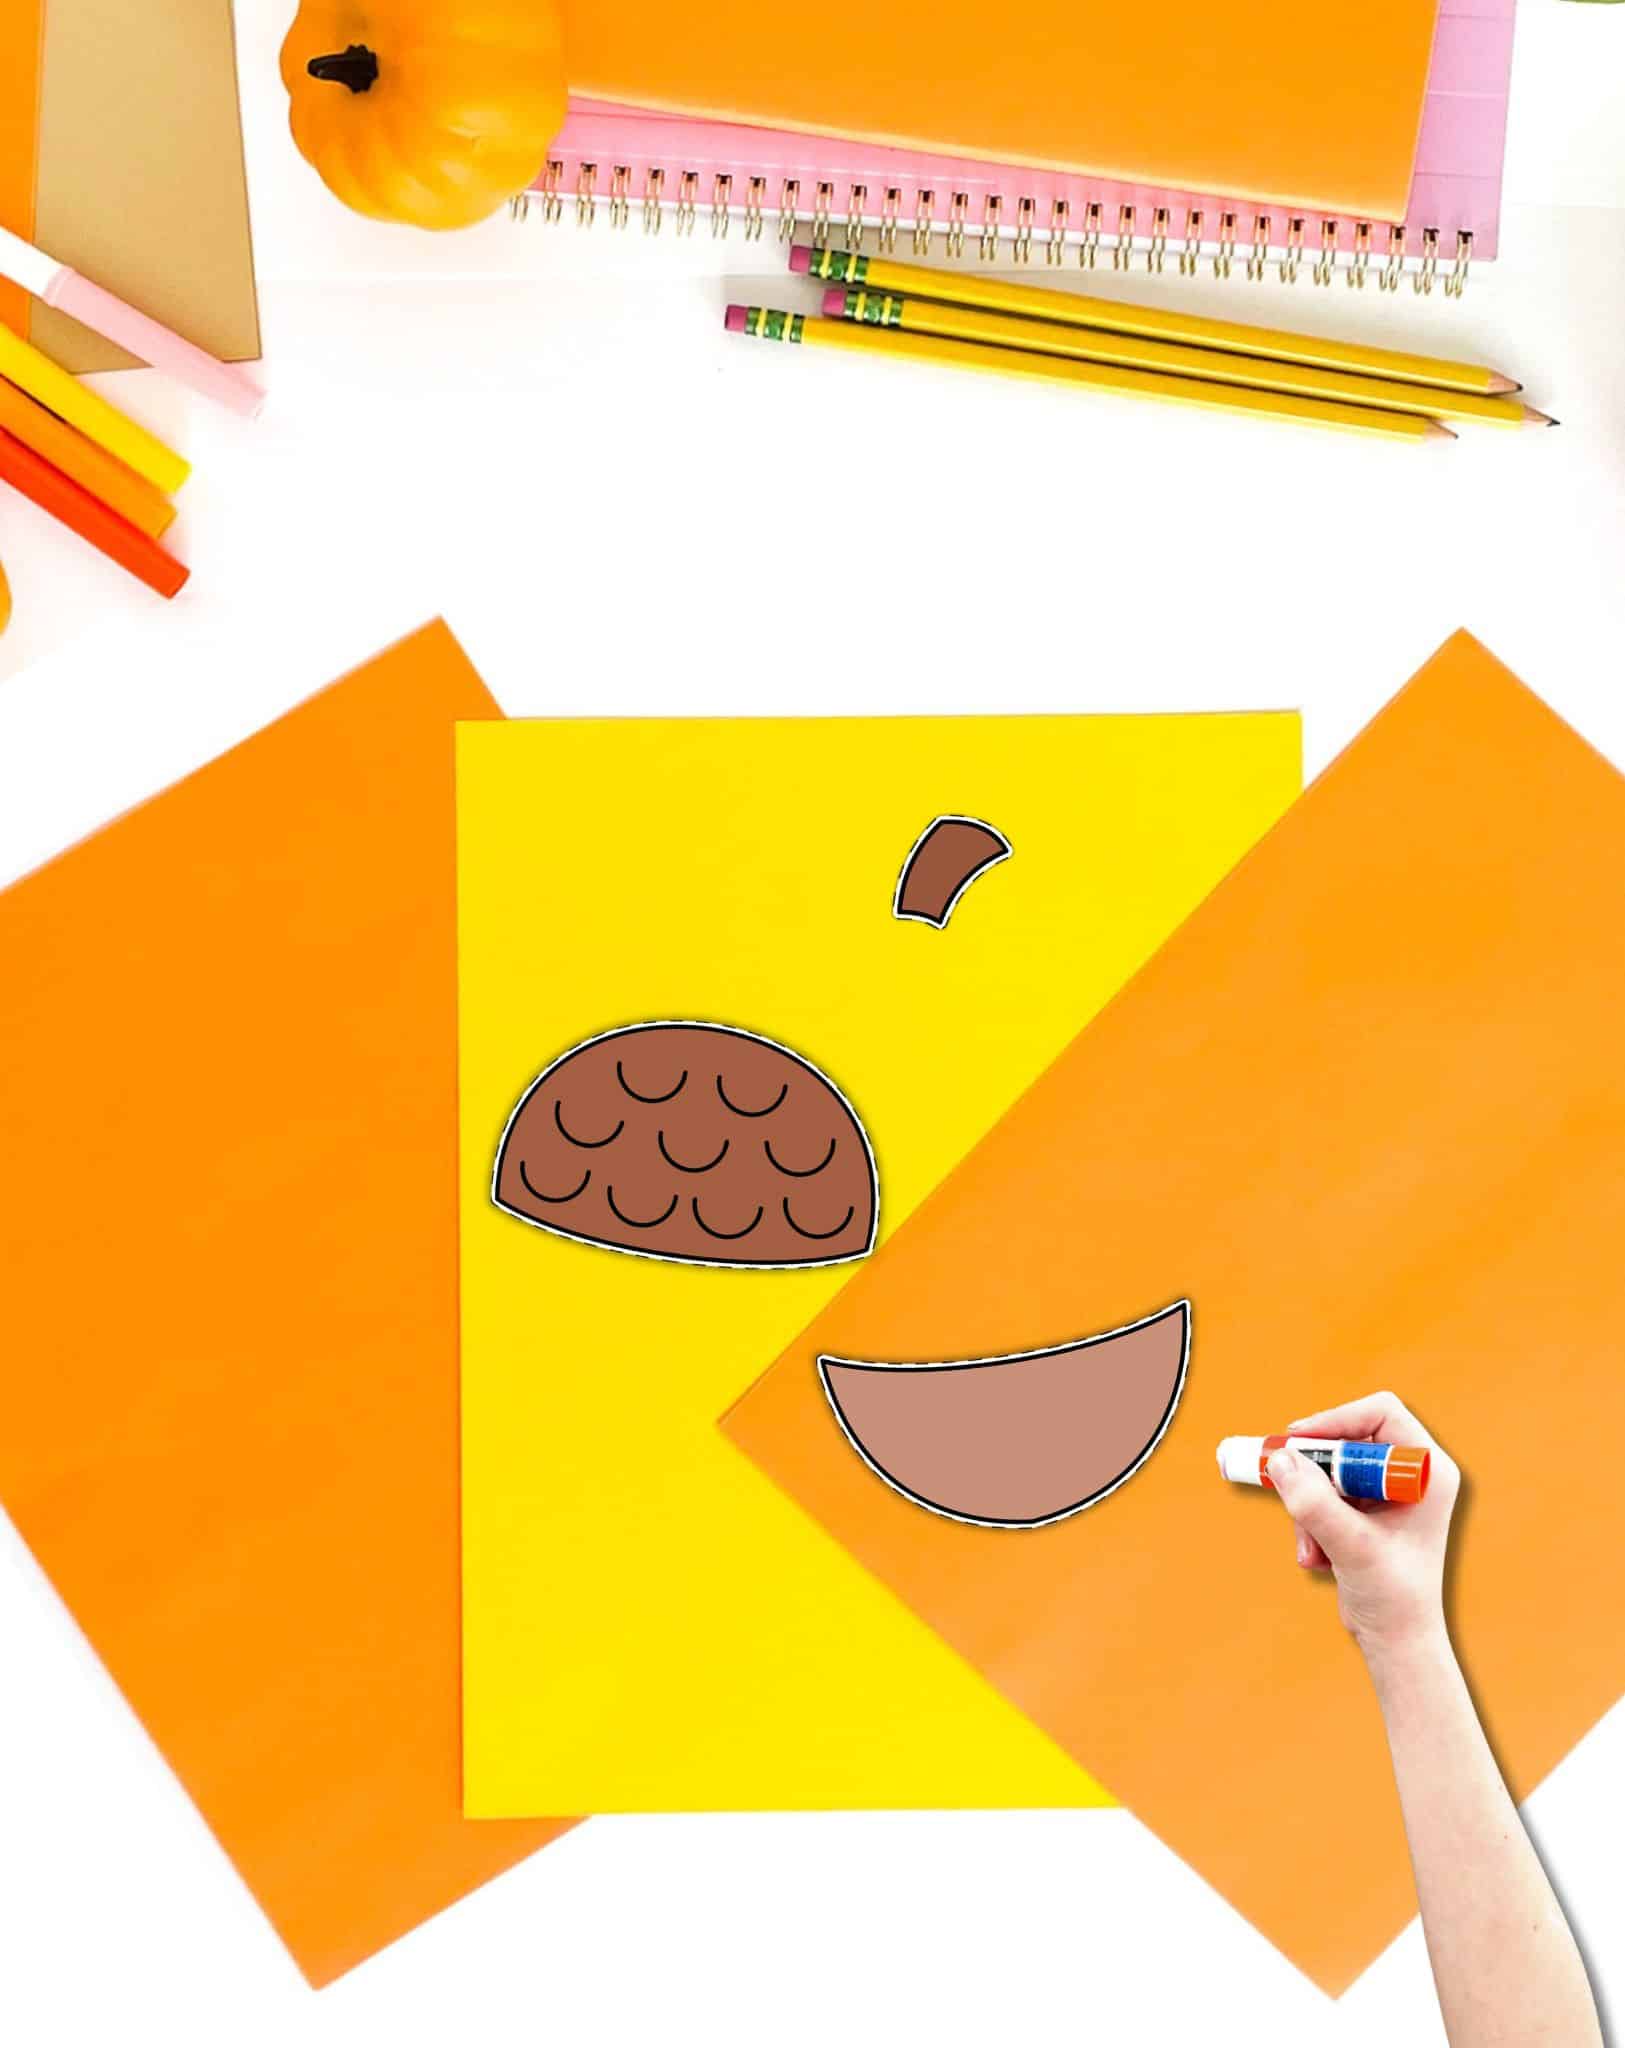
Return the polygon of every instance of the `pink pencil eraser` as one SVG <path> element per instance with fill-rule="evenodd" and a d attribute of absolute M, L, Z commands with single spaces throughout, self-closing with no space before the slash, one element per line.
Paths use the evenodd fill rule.
<path fill-rule="evenodd" d="M 827 317 L 843 317 L 846 310 L 846 292 L 844 287 L 831 287 L 825 292 L 822 304 L 823 314 Z"/>
<path fill-rule="evenodd" d="M 725 326 L 728 332 L 744 333 L 747 329 L 748 309 L 742 304 L 730 304 L 727 308 L 725 318 Z"/>
<path fill-rule="evenodd" d="M 807 274 L 810 270 L 813 251 L 809 245 L 793 245 L 789 253 L 789 267 L 793 274 Z"/>

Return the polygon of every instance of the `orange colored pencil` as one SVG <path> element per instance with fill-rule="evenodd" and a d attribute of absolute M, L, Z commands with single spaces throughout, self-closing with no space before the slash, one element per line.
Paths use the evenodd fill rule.
<path fill-rule="evenodd" d="M 162 596 L 172 599 L 187 582 L 190 571 L 143 533 L 6 431 L 0 428 L 0 478 Z"/>
<path fill-rule="evenodd" d="M 166 532 L 177 514 L 174 505 L 155 486 L 4 378 L 0 376 L 0 427 L 149 537 L 156 540 Z"/>

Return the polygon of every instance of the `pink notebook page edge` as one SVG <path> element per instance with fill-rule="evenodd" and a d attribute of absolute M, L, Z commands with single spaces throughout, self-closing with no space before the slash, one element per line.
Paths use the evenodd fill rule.
<path fill-rule="evenodd" d="M 986 227 L 1046 237 L 1061 201 L 1072 240 L 1096 224 L 1106 252 L 1126 229 L 1122 210 L 1133 208 L 1132 248 L 1148 250 L 1155 212 L 1166 208 L 1169 254 L 1183 246 L 1191 213 L 1200 213 L 1202 244 L 1218 243 L 1222 215 L 1234 216 L 1235 257 L 1244 265 L 1262 221 L 1269 225 L 1264 245 L 1279 253 L 1292 220 L 1303 220 L 1304 262 L 1311 265 L 1322 246 L 1323 218 L 1175 188 L 1127 184 L 743 125 L 698 121 L 633 107 L 576 99 L 535 190 L 586 215 L 604 203 L 618 221 L 646 200 L 651 173 L 659 173 L 661 201 L 735 212 L 755 206 L 777 218 L 786 182 L 795 182 L 797 218 L 818 223 L 820 185 L 827 188 L 822 210 L 835 229 L 855 220 L 872 227 L 890 211 L 905 245 L 925 194 L 933 231 L 980 239 Z M 1516 0 L 1442 0 L 1406 220 L 1405 252 L 1414 264 L 1421 256 L 1423 230 L 1438 230 L 1440 263 L 1453 263 L 1458 233 L 1471 233 L 1474 262 L 1496 254 Z M 1371 262 L 1380 266 L 1389 255 L 1389 223 L 1372 222 L 1368 239 Z M 1358 223 L 1336 221 L 1335 245 L 1345 256 L 1357 250 Z"/>

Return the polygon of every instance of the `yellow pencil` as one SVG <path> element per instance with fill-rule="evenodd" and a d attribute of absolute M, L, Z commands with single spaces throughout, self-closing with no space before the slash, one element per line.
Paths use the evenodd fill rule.
<path fill-rule="evenodd" d="M 991 311 L 1302 364 L 1483 395 L 1504 395 L 1522 388 L 1516 381 L 1486 367 L 1208 318 L 1179 310 L 1147 307 L 1020 284 L 1001 279 L 909 265 L 832 249 L 811 249 L 798 245 L 790 251 L 791 269 L 828 283 L 859 285 Z"/>
<path fill-rule="evenodd" d="M 1015 317 L 858 287 L 834 287 L 824 294 L 824 314 L 874 326 L 1093 362 L 1449 419 L 1467 419 L 1507 427 L 1548 426 L 1556 422 L 1514 398 L 1456 392 L 1209 349 L 1187 347 L 1098 330 Z"/>
<path fill-rule="evenodd" d="M 179 489 L 190 473 L 190 464 L 147 430 L 131 420 L 12 331 L 0 323 L 0 374 L 169 496 Z"/>
<path fill-rule="evenodd" d="M 1431 418 L 1280 392 L 1056 357 L 1005 347 L 993 347 L 841 321 L 808 319 L 801 314 L 734 305 L 727 308 L 727 328 L 758 338 L 975 370 L 1092 390 L 1348 431 L 1414 440 L 1455 439 L 1451 430 Z"/>

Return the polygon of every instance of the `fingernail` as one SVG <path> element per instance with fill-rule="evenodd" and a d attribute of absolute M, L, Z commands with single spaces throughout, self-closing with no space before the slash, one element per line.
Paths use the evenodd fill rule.
<path fill-rule="evenodd" d="M 1296 1418 L 1287 1424 L 1287 1428 L 1288 1432 L 1296 1431 L 1302 1427 L 1307 1418 Z"/>
<path fill-rule="evenodd" d="M 1290 1476 L 1292 1470 L 1291 1453 L 1284 1449 L 1279 1449 L 1271 1454 L 1267 1468 L 1272 1481 L 1279 1483 L 1282 1478 Z"/>
<path fill-rule="evenodd" d="M 1307 1568 L 1309 1561 L 1308 1539 L 1300 1532 L 1297 1539 L 1296 1550 L 1297 1562 L 1300 1567 Z"/>

